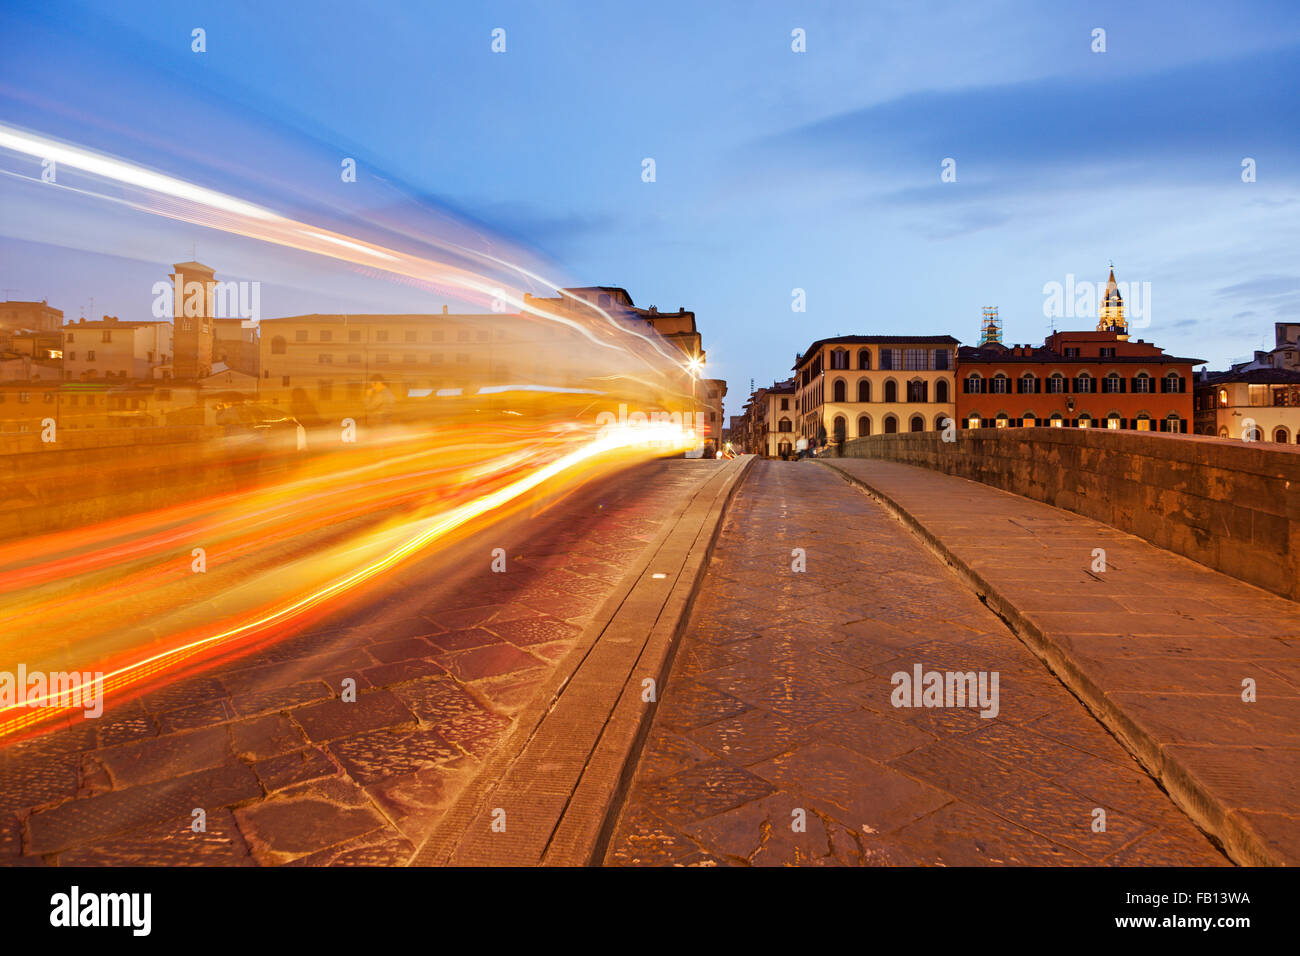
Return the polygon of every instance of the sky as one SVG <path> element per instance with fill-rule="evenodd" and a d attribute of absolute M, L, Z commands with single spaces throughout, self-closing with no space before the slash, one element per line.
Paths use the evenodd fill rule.
<path fill-rule="evenodd" d="M 0 11 L 0 122 L 113 154 L 321 222 L 457 238 L 519 259 L 558 283 L 625 287 L 638 305 L 695 310 L 712 376 L 728 380 L 727 413 L 738 414 L 751 388 L 786 377 L 797 353 L 819 338 L 842 334 L 951 334 L 969 345 L 978 340 L 982 307 L 998 306 L 1007 343 L 1040 343 L 1051 328 L 1045 285 L 1105 281 L 1112 260 L 1117 279 L 1149 291 L 1148 313 L 1134 335 L 1218 369 L 1273 343 L 1273 322 L 1300 317 L 1300 3 L 745 2 L 632 4 L 547 2 L 103 3 L 19 2 Z M 81 314 L 145 318 L 151 284 L 192 253 L 229 278 L 264 274 L 267 253 L 187 224 L 151 222 L 68 195 L 53 200 L 8 163 L 0 185 L 0 296 L 48 300 L 72 319 Z M 261 304 L 266 316 L 323 310 L 434 311 L 424 290 L 360 287 L 280 253 Z M 339 181 L 340 156 L 358 160 L 358 189 Z M 1063 316 L 1056 328 L 1091 328 L 1096 317 Z M 193 29 L 206 30 L 206 52 L 192 51 Z M 654 159 L 654 182 L 643 180 L 644 159 Z M 1243 182 L 1244 160 L 1253 160 L 1254 182 Z M 491 50 L 500 28 L 506 51 Z"/>

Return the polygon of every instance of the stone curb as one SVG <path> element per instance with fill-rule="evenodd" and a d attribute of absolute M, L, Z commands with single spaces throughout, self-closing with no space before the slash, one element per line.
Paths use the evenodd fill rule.
<path fill-rule="evenodd" d="M 1058 678 L 1121 743 L 1172 797 L 1176 805 L 1206 832 L 1215 838 L 1232 861 L 1241 865 L 1278 866 L 1287 864 L 1220 798 L 1140 723 L 1115 704 L 1074 658 L 1069 648 L 1053 640 L 999 591 L 949 549 L 943 541 L 889 495 L 829 461 L 819 461 L 884 506 L 955 572 L 974 594 L 1008 624 L 1017 637 L 1039 657 Z"/>
<path fill-rule="evenodd" d="M 660 693 L 727 507 L 754 458 L 746 455 L 723 465 L 682 502 L 584 629 L 576 648 L 558 667 L 519 716 L 515 728 L 409 861 L 408 865 L 587 865 L 600 861 L 649 726 L 653 708 L 641 702 L 642 680 L 649 676 Z M 493 812 L 504 808 L 506 832 L 492 832 Z"/>

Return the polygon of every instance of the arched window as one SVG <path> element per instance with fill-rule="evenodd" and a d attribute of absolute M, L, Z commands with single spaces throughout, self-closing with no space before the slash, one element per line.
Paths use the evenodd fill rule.
<path fill-rule="evenodd" d="M 1134 427 L 1140 431 L 1147 431 L 1151 430 L 1151 419 L 1149 414 L 1143 412 L 1137 416 Z"/>
<path fill-rule="evenodd" d="M 935 430 L 943 431 L 949 427 L 952 420 L 951 416 L 945 413 L 941 413 L 935 417 Z"/>
<path fill-rule="evenodd" d="M 991 386 L 990 391 L 996 394 L 1005 394 L 1009 392 L 1009 377 L 1003 373 L 999 372 L 990 381 Z"/>
<path fill-rule="evenodd" d="M 949 400 L 949 389 L 947 379 L 938 379 L 935 383 L 935 403 L 947 403 Z"/>
<path fill-rule="evenodd" d="M 1022 394 L 1032 394 L 1036 392 L 1037 379 L 1031 372 L 1024 372 L 1019 379 L 1019 392 Z"/>
<path fill-rule="evenodd" d="M 1108 429 L 1117 430 L 1121 428 L 1122 420 L 1118 412 L 1112 411 L 1107 418 L 1106 425 Z"/>
<path fill-rule="evenodd" d="M 1284 444 L 1289 443 L 1289 435 L 1286 429 L 1278 427 L 1274 432 L 1273 441 L 1277 443 Z"/>
<path fill-rule="evenodd" d="M 832 391 L 832 401 L 842 403 L 846 401 L 846 385 L 843 379 L 836 379 L 833 384 Z"/>
<path fill-rule="evenodd" d="M 1080 428 L 1088 428 L 1092 426 L 1092 419 L 1090 414 L 1086 412 L 1080 414 L 1076 425 Z"/>
<path fill-rule="evenodd" d="M 1182 385 L 1183 379 L 1175 372 L 1170 372 L 1163 378 L 1163 391 L 1167 393 L 1177 393 L 1183 390 Z"/>
<path fill-rule="evenodd" d="M 966 422 L 966 427 L 971 429 L 980 428 L 982 424 L 982 420 L 978 412 L 973 411 L 968 414 Z"/>
<path fill-rule="evenodd" d="M 910 403 L 923 403 L 928 401 L 928 385 L 923 379 L 917 378 L 907 382 L 907 401 Z"/>
<path fill-rule="evenodd" d="M 1228 429 L 1225 427 L 1221 427 L 1219 433 L 1219 438 L 1225 439 L 1229 437 Z"/>
<path fill-rule="evenodd" d="M 860 438 L 871 435 L 871 421 L 869 416 L 863 415 L 858 418 L 857 427 L 857 433 Z"/>
<path fill-rule="evenodd" d="M 871 402 L 871 384 L 869 379 L 863 378 L 858 381 L 857 388 L 857 401 L 861 403 Z"/>
<path fill-rule="evenodd" d="M 272 338 L 271 343 L 271 354 L 285 354 L 287 346 L 286 339 L 282 336 L 277 335 Z"/>
<path fill-rule="evenodd" d="M 1006 428 L 1009 424 L 1009 416 L 1004 412 L 997 415 L 995 421 L 995 428 Z"/>
<path fill-rule="evenodd" d="M 1135 393 L 1150 393 L 1153 391 L 1152 386 L 1152 378 L 1147 372 L 1143 371 L 1137 374 L 1133 380 L 1133 388 Z"/>
<path fill-rule="evenodd" d="M 893 415 L 888 415 L 884 420 L 884 432 L 887 434 L 897 433 L 898 429 L 898 423 L 897 418 Z"/>
<path fill-rule="evenodd" d="M 1184 423 L 1180 416 L 1173 412 L 1170 412 L 1162 423 L 1162 430 L 1173 433 L 1182 433 L 1184 429 Z"/>
<path fill-rule="evenodd" d="M 863 348 L 858 351 L 858 367 L 862 370 L 869 370 L 871 366 L 869 349 Z"/>
<path fill-rule="evenodd" d="M 925 428 L 924 418 L 920 415 L 913 415 L 910 421 L 910 432 L 923 432 Z"/>
<path fill-rule="evenodd" d="M 1116 394 L 1122 392 L 1122 381 L 1117 371 L 1110 371 L 1103 380 L 1103 392 L 1111 394 Z"/>
<path fill-rule="evenodd" d="M 1062 373 L 1054 372 L 1048 380 L 1048 392 L 1052 394 L 1063 394 L 1065 391 L 1065 379 Z"/>
<path fill-rule="evenodd" d="M 1050 423 L 1051 427 L 1059 428 L 1064 426 L 1064 419 L 1060 412 L 1051 414 Z"/>
<path fill-rule="evenodd" d="M 1033 411 L 1025 411 L 1021 419 L 1021 423 L 1022 427 L 1036 427 L 1038 423 L 1037 417 Z"/>
<path fill-rule="evenodd" d="M 833 369 L 847 370 L 848 366 L 848 354 L 847 350 L 840 348 L 836 348 L 830 354 L 830 368 Z"/>
<path fill-rule="evenodd" d="M 965 394 L 978 394 L 982 392 L 982 380 L 980 375 L 976 373 L 970 373 L 965 380 Z"/>
<path fill-rule="evenodd" d="M 778 424 L 778 431 L 784 433 L 788 433 L 792 432 L 792 423 L 791 419 L 783 417 L 780 420 Z"/>
<path fill-rule="evenodd" d="M 847 433 L 847 423 L 845 417 L 837 415 L 833 422 L 833 440 L 838 443 L 844 443 Z"/>
<path fill-rule="evenodd" d="M 885 382 L 884 391 L 884 403 L 893 403 L 897 402 L 897 383 L 892 379 Z"/>
<path fill-rule="evenodd" d="M 1079 374 L 1075 381 L 1075 391 L 1078 393 L 1091 393 L 1095 391 L 1092 376 L 1086 371 Z"/>

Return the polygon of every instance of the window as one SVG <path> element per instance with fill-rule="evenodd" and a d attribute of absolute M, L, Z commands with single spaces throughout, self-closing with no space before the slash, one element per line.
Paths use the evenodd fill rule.
<path fill-rule="evenodd" d="M 1005 394 L 1009 392 L 1009 380 L 1006 374 L 998 373 L 990 380 L 991 387 L 990 392 L 997 394 Z"/>
<path fill-rule="evenodd" d="M 1054 413 L 1051 417 L 1049 426 L 1057 428 L 1063 427 L 1063 419 L 1061 413 Z"/>
<path fill-rule="evenodd" d="M 864 348 L 859 350 L 858 355 L 858 368 L 861 370 L 869 370 L 871 366 L 870 361 L 870 353 L 868 349 Z"/>
<path fill-rule="evenodd" d="M 24 404 L 30 402 L 30 393 L 24 391 L 18 393 L 18 399 L 19 403 Z"/>
<path fill-rule="evenodd" d="M 788 433 L 792 431 L 792 423 L 789 418 L 783 417 L 778 421 L 778 432 Z"/>
<path fill-rule="evenodd" d="M 1287 430 L 1284 428 L 1277 428 L 1274 433 L 1273 437 L 1273 441 L 1277 443 L 1286 444 L 1289 442 L 1289 436 Z"/>
<path fill-rule="evenodd" d="M 477 342 L 485 342 L 490 340 L 490 332 L 486 330 L 481 330 L 476 333 Z"/>
<path fill-rule="evenodd" d="M 445 335 L 443 331 L 439 330 L 432 331 L 432 341 L 437 342 L 441 342 L 445 340 Z"/>
<path fill-rule="evenodd" d="M 1079 348 L 1075 347 L 1068 347 L 1064 349 L 1064 356 L 1066 359 L 1079 358 Z"/>
<path fill-rule="evenodd" d="M 351 365 L 360 365 L 362 362 L 362 358 L 361 354 L 351 353 L 347 357 L 347 363 Z"/>
<path fill-rule="evenodd" d="M 1150 375 L 1144 372 L 1140 372 L 1133 380 L 1133 389 L 1135 393 L 1140 393 L 1144 394 L 1152 392 Z"/>
<path fill-rule="evenodd" d="M 910 403 L 922 403 L 928 401 L 928 390 L 927 383 L 920 379 L 915 379 L 907 382 L 907 401 Z"/>
<path fill-rule="evenodd" d="M 784 397 L 781 400 L 781 410 L 789 410 L 789 399 Z"/>
<path fill-rule="evenodd" d="M 935 382 L 935 402 L 940 403 L 945 403 L 949 401 L 949 392 L 948 381 L 945 379 L 940 379 Z"/>
<path fill-rule="evenodd" d="M 832 386 L 832 402 L 842 402 L 846 401 L 846 387 L 845 382 L 841 379 L 836 379 Z"/>
<path fill-rule="evenodd" d="M 1113 347 L 1100 347 L 1100 357 L 1104 359 L 1107 358 L 1115 358 L 1116 349 Z"/>
<path fill-rule="evenodd" d="M 884 388 L 884 402 L 889 403 L 897 402 L 897 384 L 891 379 L 886 382 Z"/>
<path fill-rule="evenodd" d="M 910 421 L 910 432 L 923 432 L 925 429 L 924 421 L 921 415 L 914 415 Z"/>
<path fill-rule="evenodd" d="M 442 353 L 430 353 L 430 362 L 434 365 L 440 365 L 444 362 L 444 357 Z"/>
<path fill-rule="evenodd" d="M 858 381 L 857 386 L 857 401 L 861 403 L 866 403 L 871 401 L 870 392 L 871 394 L 871 382 L 867 379 L 863 378 Z"/>
<path fill-rule="evenodd" d="M 404 340 L 408 343 L 414 343 L 417 339 L 417 332 L 413 330 L 409 330 L 404 332 Z"/>
<path fill-rule="evenodd" d="M 1134 422 L 1134 427 L 1139 431 L 1151 431 L 1151 418 L 1145 413 L 1141 413 Z"/>
<path fill-rule="evenodd" d="M 74 341 L 74 337 L 73 333 L 68 333 L 66 339 L 68 343 L 72 343 Z"/>
<path fill-rule="evenodd" d="M 1122 381 L 1117 372 L 1110 372 L 1103 380 L 1103 392 L 1108 393 L 1118 393 L 1122 391 Z"/>
<path fill-rule="evenodd" d="M 844 370 L 848 369 L 848 352 L 843 349 L 836 349 L 831 351 L 830 356 L 830 368 L 836 370 Z"/>
<path fill-rule="evenodd" d="M 895 370 L 901 368 L 902 358 L 902 349 L 880 349 L 879 353 L 880 361 L 880 368 L 883 370 Z"/>
<path fill-rule="evenodd" d="M 950 350 L 946 349 L 938 349 L 933 352 L 934 360 L 933 369 L 938 370 L 948 370 L 950 367 Z"/>
<path fill-rule="evenodd" d="M 1031 412 L 1026 412 L 1022 417 L 1021 422 L 1023 427 L 1037 427 L 1037 417 Z"/>
<path fill-rule="evenodd" d="M 1061 394 L 1065 392 L 1065 381 L 1062 373 L 1054 373 L 1048 380 L 1048 392 L 1054 394 Z"/>
<path fill-rule="evenodd" d="M 319 340 L 323 343 L 332 341 L 332 330 L 321 330 L 319 334 Z"/>
<path fill-rule="evenodd" d="M 307 342 L 309 334 L 307 330 L 295 330 L 295 342 Z"/>
<path fill-rule="evenodd" d="M 1178 393 L 1184 391 L 1183 379 L 1177 373 L 1171 372 L 1163 380 L 1163 391 L 1166 393 Z"/>
<path fill-rule="evenodd" d="M 1004 413 L 999 413 L 995 420 L 995 428 L 1006 428 L 1009 424 L 1009 417 Z"/>
<path fill-rule="evenodd" d="M 76 361 L 76 353 L 74 350 L 73 352 L 69 352 L 67 356 L 70 361 Z"/>
<path fill-rule="evenodd" d="M 318 364 L 325 365 L 332 364 L 332 353 L 320 353 L 318 356 Z"/>
<path fill-rule="evenodd" d="M 356 343 L 361 341 L 361 334 L 360 330 L 349 330 L 349 343 Z"/>
<path fill-rule="evenodd" d="M 283 336 L 276 335 L 271 341 L 271 354 L 285 354 L 287 349 L 287 343 Z"/>
<path fill-rule="evenodd" d="M 403 359 L 406 364 L 413 364 L 417 362 L 418 358 L 417 354 L 411 353 L 406 353 L 403 355 Z"/>
<path fill-rule="evenodd" d="M 375 338 L 377 342 L 388 342 L 388 338 L 389 334 L 387 330 L 380 330 L 376 332 Z"/>
<path fill-rule="evenodd" d="M 1078 393 L 1091 393 L 1093 390 L 1093 384 L 1091 376 L 1086 373 L 1082 373 L 1075 381 L 1075 391 Z"/>
<path fill-rule="evenodd" d="M 1077 423 L 1079 428 L 1087 428 L 1091 426 L 1091 416 L 1087 413 L 1082 413 L 1079 418 Z"/>
<path fill-rule="evenodd" d="M 890 415 L 884 419 L 884 432 L 888 434 L 897 433 L 898 429 L 898 422 L 896 416 Z"/>
<path fill-rule="evenodd" d="M 1118 413 L 1113 412 L 1108 416 L 1106 424 L 1108 429 L 1117 430 L 1121 428 L 1122 420 L 1118 414 Z"/>
<path fill-rule="evenodd" d="M 87 350 L 87 361 L 95 361 L 96 357 L 95 350 Z"/>
<path fill-rule="evenodd" d="M 857 433 L 859 437 L 865 437 L 871 435 L 871 421 L 869 416 L 860 416 L 857 425 Z"/>
<path fill-rule="evenodd" d="M 967 422 L 967 427 L 972 429 L 981 427 L 981 419 L 978 413 L 972 412 L 969 416 Z"/>
<path fill-rule="evenodd" d="M 389 363 L 389 353 L 379 353 L 375 355 L 375 362 L 381 365 L 385 365 Z"/>
<path fill-rule="evenodd" d="M 904 351 L 904 370 L 929 370 L 929 350 L 923 349 L 908 349 Z"/>
<path fill-rule="evenodd" d="M 977 394 L 982 392 L 982 381 L 979 375 L 972 373 L 965 379 L 965 392 L 968 394 Z"/>
<path fill-rule="evenodd" d="M 112 332 L 110 331 L 106 330 L 102 332 L 101 342 L 106 343 L 110 343 L 112 340 Z"/>
<path fill-rule="evenodd" d="M 470 331 L 462 329 L 457 331 L 457 342 L 466 342 L 470 341 Z"/>
<path fill-rule="evenodd" d="M 1032 394 L 1037 390 L 1036 386 L 1037 380 L 1035 376 L 1031 373 L 1026 372 L 1019 378 L 1019 392 L 1023 394 Z"/>

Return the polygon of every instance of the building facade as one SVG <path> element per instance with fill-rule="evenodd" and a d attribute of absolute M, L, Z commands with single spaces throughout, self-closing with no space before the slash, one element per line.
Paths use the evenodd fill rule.
<path fill-rule="evenodd" d="M 1108 331 L 1055 332 L 1042 347 L 996 343 L 958 350 L 958 375 L 957 416 L 962 428 L 995 427 L 1098 427 L 1189 433 L 1193 410 L 1191 381 L 1193 366 L 1204 363 L 1201 359 L 1165 355 L 1163 350 L 1143 340 L 1130 341 L 1126 332 Z"/>
<path fill-rule="evenodd" d="M 1198 434 L 1245 441 L 1256 441 L 1280 444 L 1300 444 L 1300 370 L 1281 368 L 1251 368 L 1205 373 L 1195 381 L 1195 429 Z"/>
<path fill-rule="evenodd" d="M 955 350 L 959 342 L 951 336 L 843 336 L 815 341 L 795 362 L 795 437 L 834 443 L 880 433 L 941 430 L 955 414 Z"/>
<path fill-rule="evenodd" d="M 99 321 L 80 320 L 63 326 L 63 378 L 72 381 L 89 381 L 111 379 L 147 381 L 159 376 L 162 370 L 170 364 L 173 351 L 173 327 L 171 322 L 159 320 L 122 322 L 115 316 L 105 316 Z"/>

